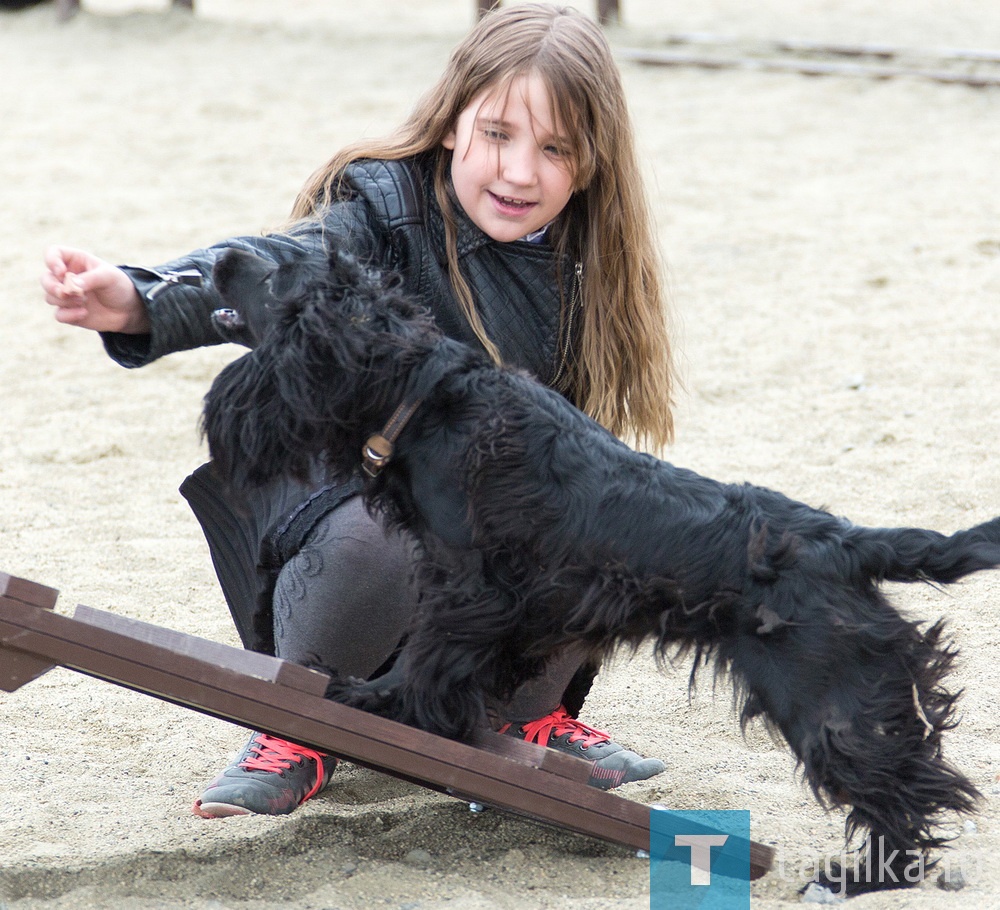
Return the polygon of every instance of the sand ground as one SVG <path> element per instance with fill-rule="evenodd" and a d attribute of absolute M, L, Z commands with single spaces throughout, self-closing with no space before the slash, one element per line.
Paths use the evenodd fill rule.
<path fill-rule="evenodd" d="M 80 602 L 221 641 L 236 643 L 199 530 L 175 488 L 205 458 L 196 429 L 200 397 L 235 347 L 186 353 L 129 374 L 104 357 L 96 336 L 56 325 L 37 288 L 43 248 L 52 242 L 82 246 L 116 261 L 152 264 L 234 233 L 255 233 L 280 223 L 307 174 L 342 143 L 391 129 L 432 81 L 473 17 L 467 0 L 288 0 L 201 0 L 194 18 L 149 1 L 91 0 L 76 21 L 57 27 L 51 5 L 0 15 L 0 398 L 0 569 L 60 588 L 62 611 Z M 622 62 L 670 277 L 687 386 L 670 459 L 725 480 L 752 480 L 870 524 L 922 524 L 950 532 L 1000 512 L 1000 319 L 1000 92 L 918 78 L 824 77 L 744 71 L 648 68 Z M 0 699 L 0 908 L 229 910 L 399 908 L 639 908 L 648 906 L 647 862 L 623 851 L 490 812 L 472 816 L 463 805 L 364 770 L 345 768 L 328 793 L 289 817 L 205 822 L 188 812 L 194 796 L 246 738 L 239 728 L 61 669 Z M 585 716 L 639 751 L 664 757 L 668 773 L 624 792 L 634 799 L 682 808 L 750 808 L 754 838 L 778 846 L 779 866 L 753 888 L 754 907 L 773 910 L 798 903 L 796 888 L 818 855 L 839 851 L 843 818 L 820 810 L 796 778 L 788 753 L 758 729 L 740 737 L 726 695 L 707 684 L 689 701 L 685 665 L 661 675 L 640 657 L 603 673 Z M 700 33 L 736 39 L 725 53 L 754 52 L 775 39 L 895 45 L 920 66 L 945 66 L 948 48 L 1000 49 L 1000 6 L 989 0 L 624 1 L 625 24 L 609 33 L 617 49 L 661 44 L 670 33 Z M 995 698 L 1000 579 L 986 575 L 943 592 L 919 588 L 895 592 L 909 611 L 928 620 L 946 614 L 963 655 L 955 684 L 965 689 L 962 724 L 947 740 L 948 754 L 987 794 L 973 828 L 948 820 L 958 837 L 947 862 L 963 868 L 969 885 L 949 895 L 929 881 L 916 891 L 858 898 L 856 908 L 1000 908 L 1000 877 L 989 857 L 1000 853 L 1000 731 Z"/>

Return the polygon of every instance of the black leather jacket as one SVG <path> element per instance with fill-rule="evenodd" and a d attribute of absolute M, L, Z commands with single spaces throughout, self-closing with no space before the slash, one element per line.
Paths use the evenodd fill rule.
<path fill-rule="evenodd" d="M 328 208 L 320 220 L 296 227 L 287 233 L 232 239 L 189 254 L 157 268 L 124 267 L 147 304 L 151 327 L 149 335 L 103 334 L 105 346 L 111 357 L 126 367 L 138 367 L 173 352 L 226 342 L 252 343 L 242 332 L 222 329 L 211 319 L 211 312 L 223 305 L 211 281 L 213 263 L 228 248 L 239 247 L 280 264 L 301 257 L 322 257 L 325 263 L 329 247 L 340 243 L 373 266 L 401 274 L 405 290 L 429 307 L 443 333 L 474 346 L 480 346 L 457 302 L 448 279 L 443 217 L 433 190 L 428 156 L 396 161 L 362 160 L 349 165 L 344 174 L 352 195 Z M 541 381 L 558 389 L 566 373 L 566 361 L 574 349 L 574 322 L 578 325 L 579 269 L 571 260 L 560 261 L 548 244 L 519 241 L 504 243 L 493 241 L 458 210 L 458 256 L 463 273 L 470 286 L 485 329 L 507 363 L 529 370 Z"/>
<path fill-rule="evenodd" d="M 174 352 L 226 342 L 253 345 L 247 332 L 219 327 L 210 314 L 224 304 L 212 284 L 212 265 L 228 248 L 242 248 L 277 263 L 313 256 L 326 263 L 331 246 L 341 244 L 373 266 L 400 274 L 406 291 L 429 307 L 443 333 L 474 346 L 480 346 L 454 296 L 448 278 L 443 217 L 434 195 L 429 157 L 392 162 L 369 160 L 352 163 L 344 172 L 351 194 L 325 211 L 322 219 L 295 227 L 287 233 L 233 239 L 191 253 L 157 268 L 125 267 L 147 305 L 152 330 L 146 335 L 103 333 L 108 354 L 125 367 L 137 367 Z M 282 564 L 296 551 L 318 519 L 358 489 L 350 483 L 302 485 L 284 477 L 234 503 L 234 492 L 216 477 L 209 463 L 187 478 L 181 488 L 205 532 L 219 579 L 243 642 L 250 649 L 273 653 L 271 603 L 274 580 Z M 579 325 L 579 276 L 573 261 L 560 261 L 547 243 L 494 242 L 458 211 L 458 255 L 463 274 L 471 288 L 485 329 L 507 363 L 529 370 L 543 382 L 559 389 L 574 348 L 574 327 Z M 589 687 L 590 676 L 584 674 L 581 685 Z"/>

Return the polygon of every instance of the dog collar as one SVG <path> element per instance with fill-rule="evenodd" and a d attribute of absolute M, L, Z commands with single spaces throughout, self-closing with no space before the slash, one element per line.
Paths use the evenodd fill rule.
<path fill-rule="evenodd" d="M 422 402 L 422 397 L 402 402 L 397 408 L 381 431 L 369 437 L 362 449 L 362 468 L 369 477 L 375 478 L 391 458 L 396 440 L 410 418 Z"/>

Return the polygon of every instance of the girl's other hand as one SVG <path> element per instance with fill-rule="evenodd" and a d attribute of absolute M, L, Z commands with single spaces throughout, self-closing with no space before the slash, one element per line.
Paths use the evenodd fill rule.
<path fill-rule="evenodd" d="M 98 331 L 140 334 L 149 332 L 149 321 L 143 302 L 131 281 L 122 270 L 91 254 L 74 248 L 54 246 L 45 252 L 46 269 L 41 278 L 46 302 L 56 308 L 55 317 L 58 322 Z"/>

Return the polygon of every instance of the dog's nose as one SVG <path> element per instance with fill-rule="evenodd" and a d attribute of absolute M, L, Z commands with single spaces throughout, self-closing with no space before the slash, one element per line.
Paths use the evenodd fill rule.
<path fill-rule="evenodd" d="M 237 310 L 230 308 L 222 308 L 212 311 L 212 319 L 215 324 L 224 329 L 231 330 L 244 327 L 246 323 L 242 316 Z"/>

